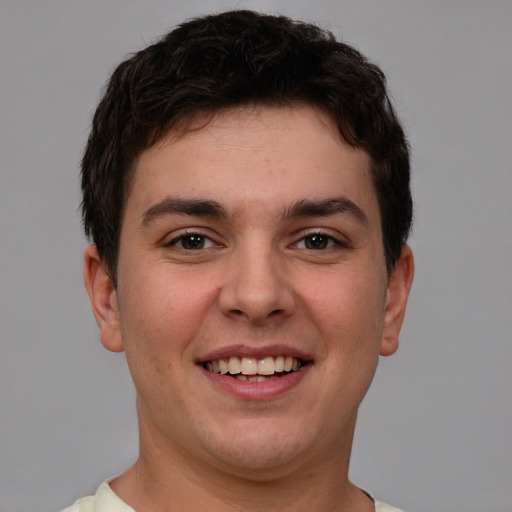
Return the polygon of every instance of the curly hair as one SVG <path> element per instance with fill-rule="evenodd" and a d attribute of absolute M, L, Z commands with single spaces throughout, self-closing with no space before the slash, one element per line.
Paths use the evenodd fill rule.
<path fill-rule="evenodd" d="M 157 42 L 134 54 L 114 70 L 93 118 L 92 127 L 82 161 L 82 213 L 85 232 L 95 243 L 112 279 L 115 283 L 123 209 L 132 179 L 137 157 L 173 129 L 181 129 L 198 115 L 246 105 L 292 105 L 299 102 L 309 104 L 324 111 L 335 121 L 341 137 L 350 145 L 363 149 L 372 159 L 371 173 L 380 209 L 384 251 L 388 273 L 392 271 L 411 230 L 412 206 L 408 142 L 388 96 L 383 72 L 352 47 L 336 40 L 333 34 L 314 25 L 292 20 L 286 17 L 261 14 L 250 11 L 238 10 L 192 19 L 180 25 Z"/>

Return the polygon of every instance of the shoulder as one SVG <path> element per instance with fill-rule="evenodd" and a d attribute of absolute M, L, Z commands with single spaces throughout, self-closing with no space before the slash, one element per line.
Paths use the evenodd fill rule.
<path fill-rule="evenodd" d="M 396 508 L 379 501 L 375 500 L 375 511 L 378 512 L 404 512 L 401 510 Z"/>
<path fill-rule="evenodd" d="M 124 502 L 113 492 L 107 481 L 101 484 L 94 496 L 89 496 L 79 499 L 71 506 L 62 510 L 61 512 L 135 512 L 132 507 L 131 507 Z"/>
<path fill-rule="evenodd" d="M 95 512 L 95 496 L 88 496 L 78 500 L 72 505 L 60 511 L 62 512 Z"/>

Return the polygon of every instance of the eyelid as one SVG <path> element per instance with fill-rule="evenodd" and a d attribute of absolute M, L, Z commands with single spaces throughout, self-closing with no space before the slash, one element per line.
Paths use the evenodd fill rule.
<path fill-rule="evenodd" d="M 308 237 L 317 235 L 320 236 L 325 237 L 334 242 L 338 246 L 348 248 L 350 247 L 350 240 L 344 235 L 338 232 L 335 233 L 331 230 L 324 228 L 308 228 L 298 232 L 295 237 L 295 241 L 290 245 L 297 245 L 301 241 Z"/>
<path fill-rule="evenodd" d="M 167 241 L 163 241 L 162 245 L 164 248 L 176 246 L 177 243 L 182 239 L 188 236 L 192 236 L 194 235 L 202 237 L 211 241 L 214 246 L 221 246 L 222 244 L 217 241 L 212 235 L 210 231 L 203 228 L 183 228 L 173 233 L 166 235 L 163 240 L 165 240 L 171 235 L 171 239 Z"/>

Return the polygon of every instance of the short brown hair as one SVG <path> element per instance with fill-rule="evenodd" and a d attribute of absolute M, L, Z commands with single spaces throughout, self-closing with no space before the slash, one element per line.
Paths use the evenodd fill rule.
<path fill-rule="evenodd" d="M 313 25 L 295 21 L 283 16 L 274 16 L 239 10 L 193 19 L 182 24 L 154 44 L 135 54 L 120 64 L 111 76 L 94 116 L 92 127 L 82 162 L 82 210 L 85 233 L 92 238 L 115 284 L 122 214 L 137 157 L 180 123 L 192 119 L 201 113 L 211 113 L 242 105 L 287 105 L 299 102 L 308 103 L 328 113 L 337 124 L 341 137 L 349 144 L 362 148 L 371 157 L 373 180 L 380 208 L 385 256 L 388 273 L 392 271 L 410 231 L 412 220 L 412 201 L 410 189 L 409 151 L 405 136 L 387 94 L 384 73 L 353 47 L 336 40 L 332 34 Z"/>

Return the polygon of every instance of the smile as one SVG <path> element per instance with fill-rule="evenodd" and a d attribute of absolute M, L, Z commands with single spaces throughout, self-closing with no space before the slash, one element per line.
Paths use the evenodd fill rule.
<path fill-rule="evenodd" d="M 290 356 L 265 357 L 260 359 L 249 357 L 242 357 L 232 356 L 228 358 L 221 358 L 209 361 L 204 364 L 204 368 L 209 371 L 217 374 L 230 376 L 240 381 L 249 382 L 264 382 L 276 379 L 287 374 L 299 371 L 304 364 L 303 360 Z"/>

